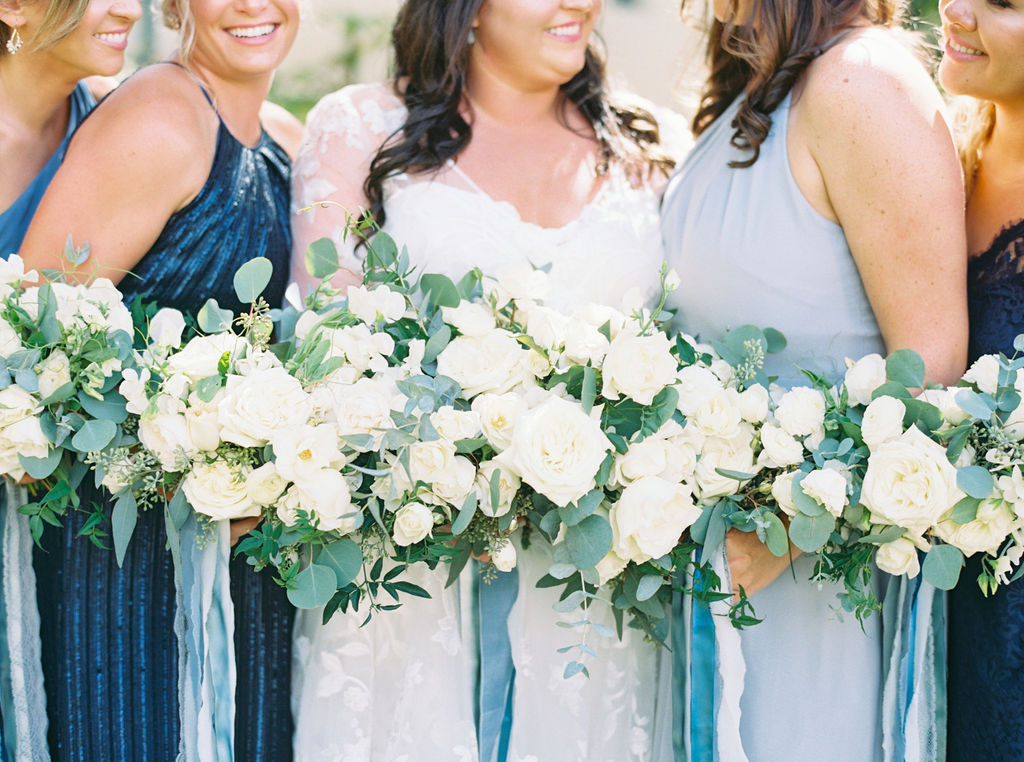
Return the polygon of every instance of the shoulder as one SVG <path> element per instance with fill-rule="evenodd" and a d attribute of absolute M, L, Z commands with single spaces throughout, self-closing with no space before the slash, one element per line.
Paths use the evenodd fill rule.
<path fill-rule="evenodd" d="M 868 124 L 888 125 L 890 130 L 899 128 L 902 119 L 924 116 L 932 119 L 937 109 L 943 110 L 943 102 L 927 70 L 915 51 L 911 37 L 898 31 L 877 27 L 870 27 L 854 33 L 821 55 L 808 69 L 799 97 L 801 112 L 821 131 L 838 130 Z"/>
<path fill-rule="evenodd" d="M 372 150 L 377 148 L 382 140 L 401 128 L 407 115 L 406 107 L 390 82 L 349 85 L 323 97 L 310 112 L 307 121 L 307 135 L 321 133 L 344 133 L 348 142 L 363 150 Z M 374 145 L 362 144 L 375 141 Z"/>
<path fill-rule="evenodd" d="M 274 141 L 278 143 L 290 157 L 295 158 L 302 135 L 302 124 L 297 118 L 284 108 L 266 100 L 261 107 L 259 117 L 264 128 Z"/>
<path fill-rule="evenodd" d="M 88 77 L 82 80 L 86 87 L 92 95 L 94 99 L 98 101 L 114 90 L 118 85 L 118 80 L 114 77 L 96 75 Z"/>

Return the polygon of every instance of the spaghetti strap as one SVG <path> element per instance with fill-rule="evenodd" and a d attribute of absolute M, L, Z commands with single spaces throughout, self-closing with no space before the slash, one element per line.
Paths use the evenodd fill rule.
<path fill-rule="evenodd" d="M 215 104 L 209 92 L 206 84 L 193 72 L 179 62 L 173 61 L 160 61 L 151 65 L 163 64 L 176 66 L 188 74 L 195 82 L 201 91 L 211 108 L 217 113 L 219 119 L 219 113 Z"/>
<path fill-rule="evenodd" d="M 861 27 L 852 27 L 843 30 L 836 34 L 819 47 L 814 53 L 814 57 L 818 57 L 840 42 L 856 29 Z"/>
<path fill-rule="evenodd" d="M 446 165 L 475 191 L 480 194 L 489 198 L 491 197 L 470 177 L 462 170 L 458 166 L 453 159 L 450 158 L 445 161 Z"/>

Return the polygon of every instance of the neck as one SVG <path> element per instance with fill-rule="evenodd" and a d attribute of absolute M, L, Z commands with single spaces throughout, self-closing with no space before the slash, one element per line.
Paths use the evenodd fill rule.
<path fill-rule="evenodd" d="M 67 72 L 54 71 L 45 52 L 28 52 L 23 50 L 16 55 L 5 54 L 0 59 L 0 124 L 7 124 L 18 130 L 40 135 L 55 132 L 63 133 L 67 125 L 69 105 L 68 98 L 78 82 L 78 76 Z"/>
<path fill-rule="evenodd" d="M 273 71 L 243 79 L 235 79 L 223 77 L 193 58 L 183 60 L 176 56 L 173 60 L 180 62 L 200 79 L 207 87 L 221 118 L 233 135 L 244 143 L 252 145 L 258 141 L 262 133 L 262 127 L 259 121 L 260 110 L 269 92 L 273 77 Z"/>
<path fill-rule="evenodd" d="M 487 116 L 491 120 L 507 126 L 523 126 L 553 119 L 557 121 L 562 97 L 557 86 L 534 90 L 518 87 L 487 68 L 485 64 L 471 61 L 465 92 L 475 113 Z"/>
<path fill-rule="evenodd" d="M 996 156 L 998 160 L 988 162 L 987 171 L 1000 167 L 1013 168 L 1018 175 L 1024 168 L 1024 102 L 1012 106 L 996 104 L 995 125 L 991 136 L 985 147 L 986 157 Z"/>

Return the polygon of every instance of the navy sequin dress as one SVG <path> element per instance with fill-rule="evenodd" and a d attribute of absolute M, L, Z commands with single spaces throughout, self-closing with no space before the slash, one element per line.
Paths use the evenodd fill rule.
<path fill-rule="evenodd" d="M 984 597 L 976 582 L 981 567 L 978 556 L 969 559 L 956 588 L 950 593 L 949 608 L 948 759 L 952 762 L 981 760 L 1024 760 L 1024 581 L 1020 580 L 999 589 L 993 596 Z M 1013 340 L 1024 328 L 1024 219 L 1006 228 L 986 251 L 969 264 L 970 356 L 972 361 L 983 354 L 1003 352 L 1009 356 L 1014 355 Z"/>
<path fill-rule="evenodd" d="M 38 583 L 50 750 L 53 759 L 98 762 L 103 760 L 174 761 L 179 747 L 177 644 L 174 634 L 175 602 L 174 574 L 161 511 L 141 512 L 123 567 L 118 569 L 114 554 L 75 536 L 88 514 L 81 512 L 69 517 L 63 530 L 48 527 L 34 561 Z M 264 296 L 273 306 L 281 303 L 287 282 L 291 240 L 289 225 L 290 162 L 284 150 L 264 132 L 258 144 L 250 148 L 236 140 L 221 121 L 210 176 L 194 200 L 172 216 L 152 248 L 120 284 L 127 299 L 140 293 L 159 304 L 195 314 L 211 296 L 233 312 L 241 308 L 231 284 L 237 267 L 254 256 L 267 256 L 274 265 L 274 277 Z M 269 572 L 256 575 L 241 558 L 231 561 L 231 594 L 235 609 L 236 688 L 235 759 L 244 762 L 286 762 L 291 759 L 290 670 L 293 609 Z M 83 504 L 105 500 L 90 484 L 81 494 Z"/>

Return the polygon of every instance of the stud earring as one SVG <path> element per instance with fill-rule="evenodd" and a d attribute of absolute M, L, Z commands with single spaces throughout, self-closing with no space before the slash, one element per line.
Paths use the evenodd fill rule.
<path fill-rule="evenodd" d="M 470 45 L 474 44 L 476 39 L 475 31 L 472 27 L 468 32 L 467 39 L 467 43 Z"/>
<path fill-rule="evenodd" d="M 8 40 L 6 42 L 6 50 L 12 55 L 16 54 L 24 44 L 17 28 L 13 28 L 12 33 Z"/>

